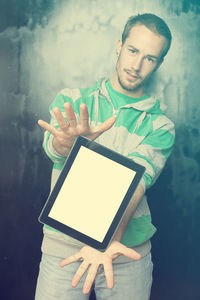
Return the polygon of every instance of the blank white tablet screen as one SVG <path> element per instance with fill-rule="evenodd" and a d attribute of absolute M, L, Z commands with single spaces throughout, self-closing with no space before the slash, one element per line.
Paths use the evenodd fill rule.
<path fill-rule="evenodd" d="M 102 242 L 129 187 L 136 173 L 136 172 L 118 163 L 83 146 L 81 146 L 69 172 L 49 213 L 49 217 L 50 217 L 100 242 Z"/>

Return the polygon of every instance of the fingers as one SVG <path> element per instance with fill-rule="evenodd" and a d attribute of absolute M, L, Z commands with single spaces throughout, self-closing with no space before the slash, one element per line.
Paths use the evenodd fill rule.
<path fill-rule="evenodd" d="M 54 107 L 53 112 L 57 121 L 60 131 L 64 133 L 69 139 L 69 137 L 73 138 L 82 135 L 86 136 L 90 139 L 94 139 L 100 135 L 100 134 L 109 129 L 113 126 L 116 120 L 116 116 L 113 116 L 105 121 L 105 122 L 99 125 L 92 128 L 89 124 L 89 117 L 88 110 L 86 104 L 82 103 L 80 106 L 80 113 L 79 124 L 77 124 L 77 121 L 76 116 L 70 103 L 65 103 L 64 106 L 65 111 L 67 119 L 67 122 L 65 119 L 62 113 L 59 108 L 55 108 Z M 44 121 L 40 120 L 39 119 L 38 123 L 41 127 L 53 134 L 54 136 L 58 135 L 58 130 L 52 125 Z"/>
<path fill-rule="evenodd" d="M 88 294 L 92 286 L 98 271 L 99 265 L 97 264 L 92 264 L 90 268 L 87 275 L 83 288 L 83 292 L 84 294 Z"/>
<path fill-rule="evenodd" d="M 139 253 L 132 249 L 128 248 L 127 247 L 125 256 L 131 258 L 135 260 L 140 260 L 142 257 Z"/>
<path fill-rule="evenodd" d="M 108 119 L 102 124 L 102 128 L 104 131 L 110 129 L 114 124 L 116 120 L 116 116 L 113 116 Z"/>
<path fill-rule="evenodd" d="M 118 241 L 114 241 L 116 240 L 112 241 L 109 247 L 107 248 L 106 253 L 113 259 L 120 255 L 120 254 L 132 259 L 137 260 L 141 259 L 142 256 L 137 252 L 131 248 L 129 248 L 124 245 Z"/>
<path fill-rule="evenodd" d="M 69 122 L 70 127 L 75 128 L 76 128 L 77 124 L 77 122 L 75 114 L 72 107 L 70 103 L 66 103 L 65 102 L 64 107 L 66 113 L 68 124 Z"/>
<path fill-rule="evenodd" d="M 89 126 L 89 116 L 87 107 L 83 102 L 80 106 L 80 117 L 79 122 L 81 127 L 82 126 L 84 128 L 88 128 Z"/>
<path fill-rule="evenodd" d="M 84 274 L 87 270 L 89 266 L 89 263 L 84 261 L 80 266 L 77 271 L 74 277 L 73 276 L 72 284 L 71 282 L 72 287 L 76 287 L 78 284 L 80 280 Z"/>
<path fill-rule="evenodd" d="M 59 108 L 54 108 L 53 111 L 54 114 L 59 126 L 61 130 L 65 132 L 68 128 L 68 124 L 61 112 Z"/>
<path fill-rule="evenodd" d="M 137 252 L 134 250 L 125 246 L 122 244 L 121 245 L 121 254 L 122 254 L 127 257 L 135 260 L 140 260 L 142 256 Z"/>
<path fill-rule="evenodd" d="M 104 271 L 106 279 L 107 285 L 108 288 L 111 289 L 113 288 L 114 284 L 114 276 L 112 262 L 108 262 L 110 263 L 105 263 L 104 266 Z"/>
<path fill-rule="evenodd" d="M 80 252 L 77 253 L 65 259 L 60 263 L 60 267 L 63 267 L 74 262 L 78 261 L 82 258 L 82 254 L 81 256 Z"/>
<path fill-rule="evenodd" d="M 114 124 L 116 120 L 116 116 L 112 116 L 103 123 L 95 127 L 95 131 L 99 133 L 99 134 L 104 132 L 105 131 L 106 131 L 111 128 Z"/>
<path fill-rule="evenodd" d="M 38 120 L 38 122 L 39 126 L 40 126 L 51 133 L 55 136 L 57 133 L 57 129 L 55 127 L 48 123 L 42 120 Z"/>

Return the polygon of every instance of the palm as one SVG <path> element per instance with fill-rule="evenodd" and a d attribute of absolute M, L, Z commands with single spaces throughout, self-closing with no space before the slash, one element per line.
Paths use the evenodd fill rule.
<path fill-rule="evenodd" d="M 92 140 L 96 139 L 97 137 L 105 131 L 111 128 L 115 122 L 116 118 L 115 116 L 108 119 L 104 122 L 99 125 L 92 127 L 89 124 L 89 116 L 86 104 L 80 104 L 80 118 L 78 123 L 74 112 L 71 105 L 68 103 L 64 104 L 65 111 L 67 118 L 67 122 L 61 112 L 59 108 L 54 108 L 53 112 L 54 112 L 55 117 L 59 126 L 59 129 L 57 129 L 52 125 L 44 121 L 40 120 L 38 121 L 39 125 L 54 135 L 55 141 L 60 147 L 67 148 L 71 148 L 76 138 L 81 135 L 86 137 Z"/>
<path fill-rule="evenodd" d="M 77 286 L 84 273 L 89 269 L 83 288 L 83 293 L 89 293 L 98 271 L 100 265 L 103 265 L 106 279 L 108 288 L 113 288 L 114 283 L 114 279 L 112 262 L 117 256 L 122 255 L 137 260 L 141 258 L 141 255 L 132 249 L 125 246 L 117 241 L 112 241 L 110 245 L 105 252 L 101 252 L 93 248 L 88 246 L 84 246 L 79 252 L 65 259 L 60 265 L 62 267 L 74 262 L 79 261 L 81 258 L 83 261 L 76 273 L 72 281 L 72 286 L 75 287 Z"/>

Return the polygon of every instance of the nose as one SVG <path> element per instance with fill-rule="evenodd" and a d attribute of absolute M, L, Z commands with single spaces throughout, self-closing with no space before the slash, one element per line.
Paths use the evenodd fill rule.
<path fill-rule="evenodd" d="M 137 72 L 139 72 L 141 70 L 143 61 L 143 57 L 142 56 L 138 54 L 138 55 L 135 56 L 132 63 L 132 68 Z"/>

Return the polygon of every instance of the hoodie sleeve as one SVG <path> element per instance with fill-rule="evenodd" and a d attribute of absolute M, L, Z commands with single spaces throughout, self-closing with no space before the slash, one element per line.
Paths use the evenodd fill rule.
<path fill-rule="evenodd" d="M 138 145 L 133 153 L 129 154 L 129 158 L 133 159 L 136 162 L 144 166 L 146 169 L 143 179 L 145 183 L 145 187 L 146 189 L 150 187 L 154 184 L 161 172 L 166 162 L 172 151 L 175 136 L 174 125 L 166 116 L 160 115 L 157 119 L 153 121 L 153 127 L 152 125 L 153 130 L 148 134 L 144 138 L 140 144 Z"/>

